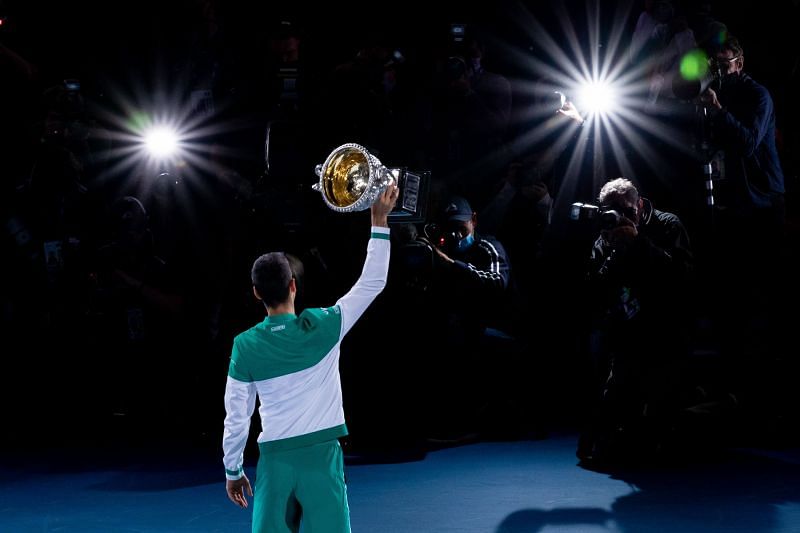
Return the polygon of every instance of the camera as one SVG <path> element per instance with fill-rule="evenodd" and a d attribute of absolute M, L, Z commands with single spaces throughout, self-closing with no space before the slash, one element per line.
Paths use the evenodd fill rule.
<path fill-rule="evenodd" d="M 431 249 L 436 248 L 443 250 L 447 249 L 455 244 L 457 244 L 461 237 L 457 231 L 452 231 L 434 222 L 424 224 L 423 231 L 423 236 L 419 237 L 430 245 Z"/>
<path fill-rule="evenodd" d="M 44 95 L 45 101 L 48 111 L 56 113 L 61 117 L 67 120 L 72 120 L 80 118 L 84 112 L 84 102 L 81 90 L 81 84 L 79 80 L 75 79 L 65 79 L 60 83 L 45 90 Z"/>
<path fill-rule="evenodd" d="M 685 100 L 692 100 L 698 97 L 708 89 L 713 83 L 715 89 L 717 89 L 723 74 L 719 68 L 710 68 L 704 75 L 697 79 L 686 80 L 681 76 L 675 76 L 672 83 L 672 91 L 678 99 Z"/>
<path fill-rule="evenodd" d="M 457 248 L 462 236 L 458 231 L 445 230 L 437 234 L 434 240 L 432 240 L 433 244 L 438 248 L 442 250 L 446 253 L 450 253 Z"/>
<path fill-rule="evenodd" d="M 619 225 L 624 215 L 618 211 L 607 207 L 603 207 L 585 203 L 576 202 L 571 205 L 570 214 L 570 219 L 576 221 L 582 221 L 586 223 L 597 225 L 600 230 L 607 230 L 615 228 Z"/>
<path fill-rule="evenodd" d="M 397 238 L 397 242 L 392 254 L 392 266 L 389 272 L 395 286 L 399 287 L 405 296 L 412 294 L 425 294 L 433 284 L 435 265 L 435 255 L 434 246 L 427 235 L 419 235 L 417 225 L 413 223 L 407 223 L 397 226 L 394 232 Z"/>
<path fill-rule="evenodd" d="M 567 101 L 566 95 L 562 91 L 554 90 L 548 99 L 549 101 L 548 106 L 554 109 L 558 110 L 563 108 Z"/>
<path fill-rule="evenodd" d="M 465 77 L 467 73 L 467 65 L 463 58 L 456 56 L 450 56 L 445 63 L 445 77 L 448 82 L 455 82 Z"/>
<path fill-rule="evenodd" d="M 389 70 L 394 69 L 406 62 L 406 58 L 400 49 L 394 49 L 390 55 L 387 59 L 384 64 L 384 69 Z"/>

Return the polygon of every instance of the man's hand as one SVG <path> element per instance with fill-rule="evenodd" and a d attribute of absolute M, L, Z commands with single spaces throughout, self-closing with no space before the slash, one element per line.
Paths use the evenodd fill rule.
<path fill-rule="evenodd" d="M 708 87 L 705 92 L 701 94 L 699 98 L 701 103 L 708 107 L 718 110 L 723 109 L 714 90 Z"/>
<path fill-rule="evenodd" d="M 433 248 L 439 259 L 440 259 L 446 263 L 453 264 L 454 260 L 451 258 L 443 251 L 438 247 Z"/>
<path fill-rule="evenodd" d="M 623 216 L 618 226 L 605 232 L 604 238 L 609 242 L 614 249 L 621 251 L 623 251 L 629 247 L 638 235 L 638 231 L 635 224 L 629 219 Z"/>
<path fill-rule="evenodd" d="M 466 96 L 470 91 L 471 85 L 468 78 L 464 75 L 457 79 L 450 82 L 448 87 L 452 93 L 458 96 Z"/>
<path fill-rule="evenodd" d="M 116 286 L 123 289 L 140 289 L 143 285 L 143 281 L 135 278 L 122 269 L 114 269 L 112 276 Z"/>
<path fill-rule="evenodd" d="M 248 502 L 245 496 L 245 490 L 250 497 L 254 495 L 249 480 L 244 474 L 239 480 L 226 480 L 226 491 L 229 498 L 232 502 L 241 508 L 248 508 Z"/>
<path fill-rule="evenodd" d="M 399 189 L 395 183 L 387 186 L 374 202 L 371 206 L 372 226 L 379 226 L 388 227 L 388 215 L 395 206 L 399 193 Z"/>
<path fill-rule="evenodd" d="M 571 119 L 580 124 L 583 124 L 584 120 L 585 120 L 575 106 L 571 101 L 567 101 L 561 108 L 557 110 L 557 114 L 559 114 Z"/>

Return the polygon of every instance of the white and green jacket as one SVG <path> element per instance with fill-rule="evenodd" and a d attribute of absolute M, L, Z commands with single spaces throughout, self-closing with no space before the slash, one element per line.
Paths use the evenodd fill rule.
<path fill-rule="evenodd" d="M 258 396 L 262 430 L 257 440 L 262 451 L 290 449 L 330 440 L 347 434 L 343 409 L 341 384 L 338 370 L 341 340 L 386 285 L 390 253 L 389 228 L 373 226 L 362 273 L 352 289 L 331 308 L 305 310 L 298 316 L 291 314 L 268 316 L 264 321 L 236 336 L 234 340 L 225 393 L 226 414 L 223 439 L 224 463 L 227 479 L 240 479 L 243 474 L 243 453 L 248 436 L 251 416 Z"/>

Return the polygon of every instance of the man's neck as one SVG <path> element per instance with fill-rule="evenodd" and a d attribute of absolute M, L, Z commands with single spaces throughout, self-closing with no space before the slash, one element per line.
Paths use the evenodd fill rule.
<path fill-rule="evenodd" d="M 267 312 L 268 316 L 274 316 L 286 314 L 295 314 L 295 308 L 293 303 L 288 303 L 284 304 L 281 304 L 275 307 L 271 307 L 267 306 Z"/>

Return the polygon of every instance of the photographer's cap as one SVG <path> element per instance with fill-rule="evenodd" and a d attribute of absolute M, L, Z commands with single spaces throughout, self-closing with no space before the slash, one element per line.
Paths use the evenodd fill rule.
<path fill-rule="evenodd" d="M 465 222 L 471 220 L 473 215 L 473 210 L 470 204 L 465 198 L 458 196 L 451 197 L 444 205 L 443 218 L 447 221 L 456 221 Z"/>

